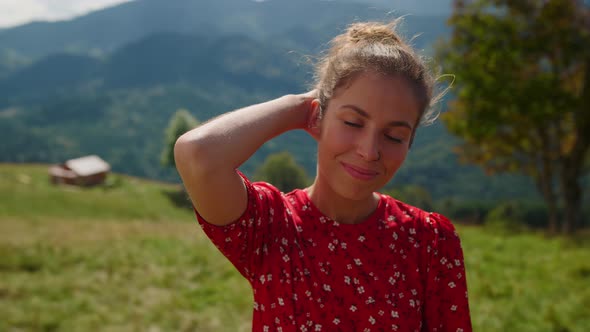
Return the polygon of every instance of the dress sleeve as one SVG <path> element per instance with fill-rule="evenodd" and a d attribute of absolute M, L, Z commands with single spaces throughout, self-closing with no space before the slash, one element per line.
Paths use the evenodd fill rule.
<path fill-rule="evenodd" d="M 429 259 L 426 279 L 425 316 L 424 331 L 449 332 L 471 332 L 472 329 L 468 301 L 465 269 L 463 253 L 459 237 L 450 221 L 440 214 L 432 213 L 426 215 L 426 221 L 432 228 L 432 238 L 428 247 Z"/>
<path fill-rule="evenodd" d="M 246 209 L 238 219 L 226 226 L 218 226 L 209 223 L 194 209 L 198 221 L 205 233 L 226 258 L 230 261 L 245 278 L 252 282 L 256 277 L 257 273 L 264 262 L 263 258 L 268 254 L 269 241 L 273 238 L 273 232 L 277 232 L 281 226 L 280 221 L 284 222 L 284 218 L 278 218 L 285 210 L 281 192 L 270 184 L 261 182 L 251 183 L 242 173 L 238 171 L 246 187 L 248 203 Z"/>

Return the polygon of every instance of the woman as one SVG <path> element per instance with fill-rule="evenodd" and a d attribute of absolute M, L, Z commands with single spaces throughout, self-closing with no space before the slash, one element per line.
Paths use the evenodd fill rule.
<path fill-rule="evenodd" d="M 459 239 L 451 223 L 442 215 L 426 212 L 376 192 L 392 178 L 405 159 L 419 124 L 429 118 L 427 111 L 432 101 L 433 81 L 422 61 L 393 31 L 394 24 L 357 23 L 333 40 L 331 50 L 316 69 L 316 90 L 300 95 L 290 95 L 225 114 L 185 134 L 178 139 L 175 148 L 176 165 L 191 199 L 199 222 L 212 241 L 250 283 L 254 293 L 253 331 L 471 331 L 463 257 Z M 318 143 L 317 174 L 312 186 L 283 194 L 269 183 L 251 183 L 238 169 L 262 144 L 276 136 L 293 129 L 305 129 Z"/>

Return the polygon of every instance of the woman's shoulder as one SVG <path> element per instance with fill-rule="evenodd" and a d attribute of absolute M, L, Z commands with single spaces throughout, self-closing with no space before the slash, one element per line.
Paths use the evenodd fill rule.
<path fill-rule="evenodd" d="M 401 223 L 406 223 L 433 234 L 434 235 L 453 236 L 457 235 L 454 225 L 447 217 L 439 213 L 425 210 L 394 198 L 385 194 L 381 194 L 386 203 L 386 218 Z"/>

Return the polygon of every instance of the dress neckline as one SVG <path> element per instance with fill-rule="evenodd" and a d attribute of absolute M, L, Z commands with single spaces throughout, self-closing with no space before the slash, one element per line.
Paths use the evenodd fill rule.
<path fill-rule="evenodd" d="M 325 218 L 324 223 L 337 227 L 352 228 L 361 228 L 368 227 L 374 224 L 379 220 L 379 216 L 383 216 L 383 211 L 385 207 L 385 199 L 382 194 L 378 193 L 379 198 L 377 206 L 373 212 L 364 220 L 358 223 L 351 224 L 339 222 L 325 215 L 313 202 L 306 191 L 303 189 L 296 189 L 295 194 L 298 198 L 303 206 L 307 205 L 312 212 L 312 213 L 320 216 L 320 218 Z"/>

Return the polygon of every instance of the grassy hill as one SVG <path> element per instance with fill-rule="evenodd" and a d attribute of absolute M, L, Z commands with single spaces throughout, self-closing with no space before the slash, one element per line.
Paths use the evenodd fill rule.
<path fill-rule="evenodd" d="M 110 174 L 104 186 L 88 188 L 82 188 L 71 186 L 55 186 L 50 183 L 48 173 L 48 165 L 12 164 L 0 164 L 0 218 L 16 218 L 42 222 L 46 220 L 80 219 L 89 220 L 127 220 L 158 221 L 162 222 L 189 219 L 192 215 L 189 202 L 182 192 L 180 186 L 166 183 L 145 180 L 120 174 Z"/>
<path fill-rule="evenodd" d="M 49 184 L 46 165 L 0 164 L 0 294 L 0 331 L 249 331 L 252 297 L 248 285 L 205 237 L 197 225 L 179 186 L 149 181 L 117 174 L 112 175 L 105 186 L 93 188 L 57 187 Z M 508 234 L 481 228 L 458 225 L 465 253 L 472 317 L 475 331 L 590 331 L 590 243 L 588 234 L 577 239 L 565 238 L 547 239 L 537 234 Z"/>

